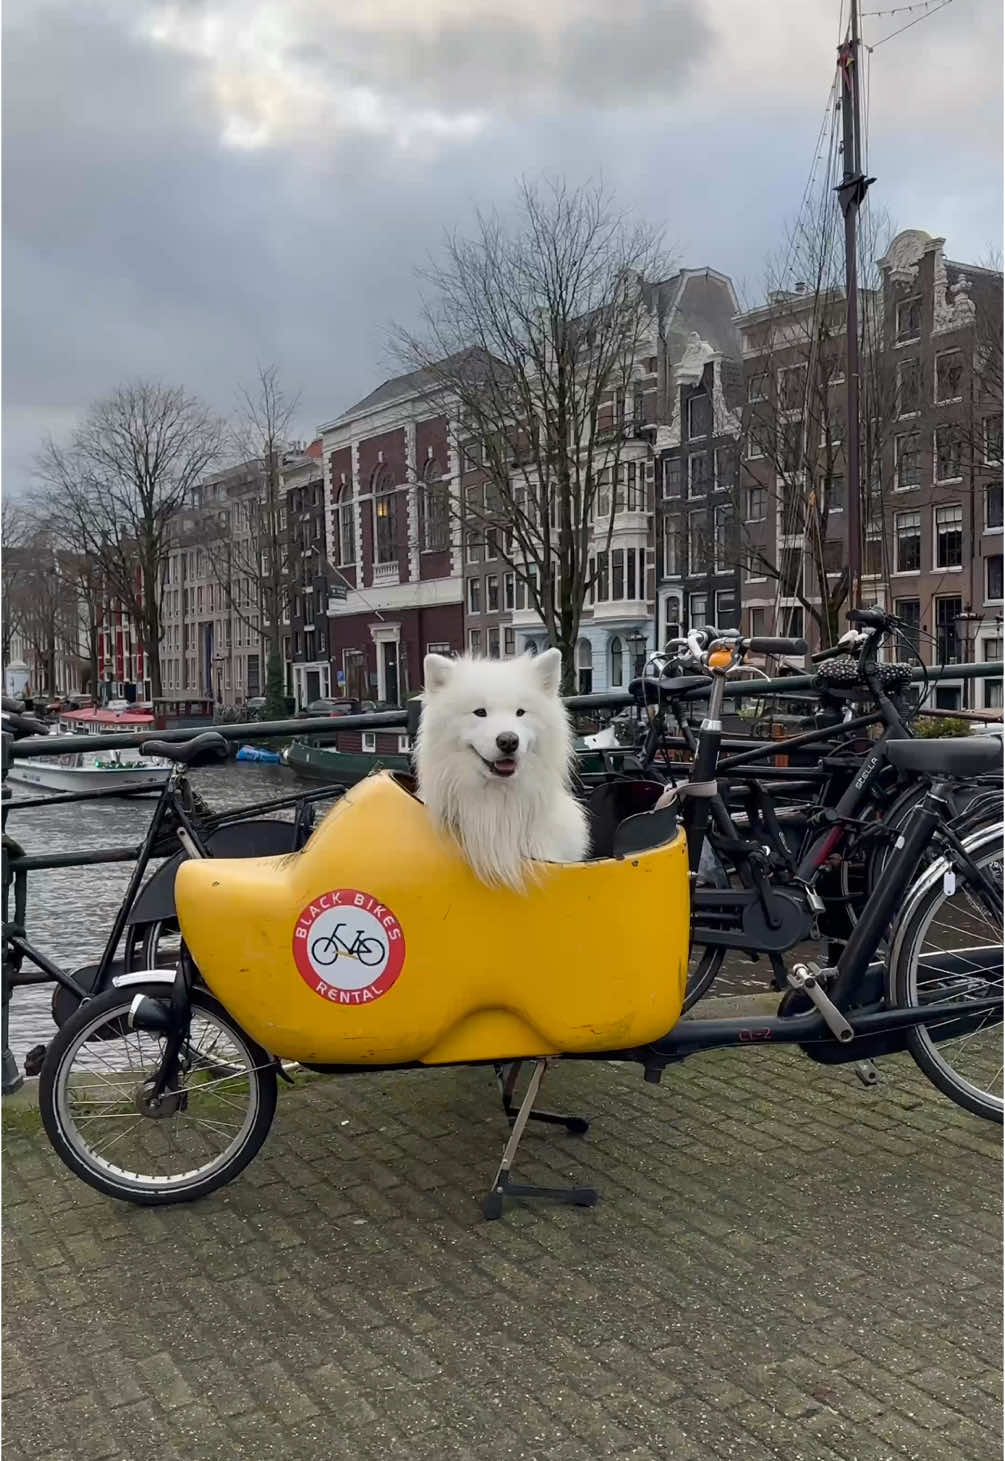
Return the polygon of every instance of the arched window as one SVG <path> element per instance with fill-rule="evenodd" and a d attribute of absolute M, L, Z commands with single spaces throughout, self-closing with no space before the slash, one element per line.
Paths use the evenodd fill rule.
<path fill-rule="evenodd" d="M 615 635 L 610 642 L 610 663 L 611 667 L 610 682 L 612 687 L 622 687 L 624 679 L 623 649 L 621 639 Z"/>
<path fill-rule="evenodd" d="M 374 472 L 371 482 L 373 497 L 374 527 L 374 561 L 379 564 L 396 562 L 398 557 L 396 513 L 396 498 L 393 480 L 387 467 L 381 463 Z"/>
<path fill-rule="evenodd" d="M 433 551 L 446 549 L 449 545 L 449 513 L 448 484 L 442 480 L 442 469 L 435 459 L 431 458 L 423 465 L 422 480 L 418 490 L 418 501 L 421 551 Z"/>
<path fill-rule="evenodd" d="M 583 694 L 591 694 L 593 687 L 592 677 L 593 669 L 593 649 L 589 641 L 581 638 L 576 645 L 576 661 L 578 693 Z"/>
<path fill-rule="evenodd" d="M 356 549 L 355 518 L 352 485 L 344 480 L 338 487 L 335 494 L 336 563 L 340 566 L 354 565 L 356 561 Z"/>

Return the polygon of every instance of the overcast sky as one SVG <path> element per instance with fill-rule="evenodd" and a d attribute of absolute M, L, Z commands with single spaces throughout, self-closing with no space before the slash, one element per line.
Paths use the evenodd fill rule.
<path fill-rule="evenodd" d="M 478 205 L 506 204 L 516 175 L 541 170 L 605 178 L 625 205 L 665 228 L 680 264 L 723 269 L 751 299 L 804 189 L 834 72 L 840 0 L 327 0 L 6 0 L 3 13 L 3 352 L 5 489 L 17 492 L 29 481 L 32 456 L 44 434 L 66 435 L 90 402 L 126 380 L 144 376 L 184 385 L 226 414 L 258 363 L 277 362 L 289 389 L 303 394 L 297 429 L 306 438 L 391 373 L 383 342 L 389 318 L 410 319 L 416 298 L 411 269 Z M 869 58 L 869 169 L 878 178 L 873 194 L 899 225 L 946 236 L 949 257 L 972 261 L 1001 246 L 1002 0 L 954 0 L 899 36 L 875 45 L 921 11 L 864 19 Z M 892 9 L 897 0 L 862 0 L 865 11 Z"/>

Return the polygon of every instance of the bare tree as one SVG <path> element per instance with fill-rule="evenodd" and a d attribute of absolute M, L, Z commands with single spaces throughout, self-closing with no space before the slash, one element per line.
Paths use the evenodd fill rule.
<path fill-rule="evenodd" d="M 282 695 L 282 622 L 297 586 L 286 527 L 282 469 L 289 446 L 290 425 L 299 403 L 299 394 L 289 397 L 283 388 L 276 365 L 260 366 L 253 386 L 239 391 L 239 418 L 231 430 L 231 446 L 241 465 L 233 469 L 226 520 L 220 514 L 213 520 L 216 528 L 205 541 L 214 576 L 234 614 L 261 636 L 266 686 L 272 685 L 272 699 Z"/>
<path fill-rule="evenodd" d="M 419 273 L 426 289 L 419 330 L 396 329 L 392 348 L 405 368 L 424 372 L 448 422 L 462 460 L 476 452 L 482 484 L 469 493 L 450 488 L 450 511 L 470 528 L 494 535 L 498 553 L 524 584 L 552 644 L 562 649 L 564 690 L 573 689 L 580 619 L 595 571 L 593 554 L 608 548 L 618 501 L 618 468 L 636 359 L 661 312 L 661 291 L 651 283 L 667 275 L 660 234 L 619 214 L 602 186 L 574 188 L 559 180 L 538 185 L 522 182 L 511 221 L 478 213 L 473 238 L 448 235 L 441 259 Z"/>
<path fill-rule="evenodd" d="M 142 382 L 121 386 L 111 397 L 94 405 L 66 448 L 49 439 L 39 458 L 38 472 L 47 490 L 49 513 L 62 539 L 73 542 L 99 565 L 105 582 L 134 622 L 144 652 L 154 698 L 162 693 L 160 658 L 163 570 L 170 550 L 173 518 L 189 500 L 194 486 L 218 460 L 222 444 L 222 427 L 204 405 L 180 388 Z"/>

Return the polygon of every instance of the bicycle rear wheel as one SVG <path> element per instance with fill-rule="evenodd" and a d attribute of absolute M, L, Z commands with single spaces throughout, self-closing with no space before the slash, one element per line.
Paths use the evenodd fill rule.
<path fill-rule="evenodd" d="M 997 1009 L 911 1030 L 907 1037 L 908 1048 L 923 1073 L 950 1099 L 978 1116 L 1003 1122 L 1002 991 L 1003 921 L 1002 905 L 1003 827 L 998 823 L 967 840 L 968 855 L 991 886 L 986 888 L 951 857 L 942 859 L 928 876 L 926 891 L 909 900 L 891 939 L 890 992 L 899 1008 L 997 997 Z"/>

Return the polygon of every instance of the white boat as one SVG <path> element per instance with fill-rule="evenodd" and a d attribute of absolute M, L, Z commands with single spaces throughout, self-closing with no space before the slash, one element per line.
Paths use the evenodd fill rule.
<path fill-rule="evenodd" d="M 14 761 L 8 772 L 9 780 L 44 790 L 77 792 L 115 788 L 130 793 L 155 793 L 163 787 L 170 772 L 170 763 L 156 758 L 140 757 L 132 751 L 115 750 L 89 753 L 83 747 L 79 752 L 59 755 L 51 760 L 35 758 Z M 142 712 L 110 706 L 106 708 L 64 712 L 49 733 L 54 736 L 72 734 L 84 737 L 124 731 L 141 731 L 154 728 L 153 716 Z"/>

